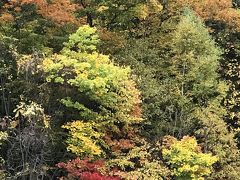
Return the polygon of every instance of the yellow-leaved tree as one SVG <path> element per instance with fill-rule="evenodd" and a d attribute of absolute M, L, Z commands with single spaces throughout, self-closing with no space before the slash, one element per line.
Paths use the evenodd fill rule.
<path fill-rule="evenodd" d="M 47 81 L 55 83 L 67 89 L 61 101 L 68 108 L 77 110 L 79 114 L 77 121 L 74 121 L 63 127 L 69 130 L 69 138 L 67 141 L 69 150 L 79 156 L 90 155 L 101 155 L 101 150 L 100 146 L 104 144 L 101 139 L 100 136 L 110 129 L 112 133 L 118 129 L 141 121 L 141 112 L 139 107 L 140 101 L 140 92 L 135 88 L 135 83 L 131 78 L 131 72 L 130 68 L 117 66 L 110 60 L 108 56 L 101 54 L 97 52 L 97 45 L 99 41 L 98 36 L 96 32 L 96 28 L 92 28 L 88 26 L 83 26 L 78 29 L 78 31 L 70 36 L 68 41 L 60 54 L 57 54 L 45 59 L 43 63 L 43 68 L 47 76 Z"/>
<path fill-rule="evenodd" d="M 200 148 L 197 143 L 196 139 L 193 137 L 186 136 L 182 138 L 183 139 L 179 141 L 173 137 L 170 136 L 166 136 L 164 140 L 165 145 L 162 151 L 163 157 L 166 161 L 167 163 L 170 167 L 174 176 L 176 179 L 181 180 L 204 180 L 204 177 L 210 175 L 212 167 L 213 164 L 217 162 L 218 158 L 208 153 L 202 153 Z"/>

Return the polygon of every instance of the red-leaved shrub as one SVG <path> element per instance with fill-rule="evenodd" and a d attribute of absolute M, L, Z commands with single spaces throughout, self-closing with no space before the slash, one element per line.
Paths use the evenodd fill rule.
<path fill-rule="evenodd" d="M 92 162 L 88 159 L 86 159 L 82 160 L 78 158 L 76 158 L 76 159 L 68 161 L 67 163 L 63 163 L 63 162 L 57 164 L 57 167 L 62 168 L 66 170 L 68 174 L 68 176 L 78 178 L 82 180 L 120 180 L 121 178 L 114 176 L 110 176 L 108 172 L 104 172 L 105 166 L 104 162 L 101 160 L 94 161 Z"/>

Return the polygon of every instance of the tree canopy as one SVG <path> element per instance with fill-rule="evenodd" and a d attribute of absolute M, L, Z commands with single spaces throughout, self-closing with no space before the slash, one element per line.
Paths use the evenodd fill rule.
<path fill-rule="evenodd" d="M 41 179 L 82 180 L 168 180 L 172 179 L 183 180 L 223 179 L 236 180 L 240 178 L 240 85 L 239 64 L 240 50 L 240 3 L 236 0 L 124 0 L 120 1 L 114 0 L 4 0 L 0 2 L 0 151 L 0 179 L 33 180 Z"/>

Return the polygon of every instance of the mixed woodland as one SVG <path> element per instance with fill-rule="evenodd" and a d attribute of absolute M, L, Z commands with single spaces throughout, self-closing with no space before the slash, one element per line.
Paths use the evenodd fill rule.
<path fill-rule="evenodd" d="M 0 0 L 0 179 L 5 180 L 153 180 L 240 180 L 240 0 Z"/>

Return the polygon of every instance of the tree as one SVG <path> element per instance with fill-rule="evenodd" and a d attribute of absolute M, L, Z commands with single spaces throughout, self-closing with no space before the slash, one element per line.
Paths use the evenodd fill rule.
<path fill-rule="evenodd" d="M 0 49 L 1 54 L 0 61 L 0 92 L 1 96 L 0 101 L 0 117 L 7 116 L 11 115 L 13 109 L 17 102 L 17 98 L 13 92 L 14 91 L 14 87 L 16 83 L 17 75 L 17 54 L 15 48 L 9 41 L 13 40 L 9 37 L 5 36 L 1 33 L 0 34 L 0 40 L 1 38 Z"/>
<path fill-rule="evenodd" d="M 41 106 L 33 102 L 29 104 L 21 103 L 15 110 L 16 114 L 14 119 L 9 119 L 6 123 L 7 130 L 8 136 L 6 142 L 2 148 L 2 152 L 5 152 L 3 157 L 5 161 L 4 165 L 7 177 L 12 179 L 18 178 L 27 179 L 25 178 L 36 179 L 42 177 L 42 178 L 47 175 L 46 171 L 47 171 L 48 164 L 51 160 L 51 153 L 50 149 L 51 145 L 51 139 L 49 135 L 49 117 L 43 113 L 44 111 Z"/>
<path fill-rule="evenodd" d="M 108 0 L 99 1 L 93 0 L 89 1 L 83 0 L 75 0 L 75 2 L 79 4 L 83 8 L 78 11 L 79 16 L 86 16 L 88 25 L 92 27 L 98 24 L 108 29 L 127 30 L 136 27 L 139 22 L 144 19 L 151 13 L 158 12 L 162 10 L 162 6 L 158 1 L 154 0 L 150 0 L 146 1 L 140 0 L 129 1 L 125 0 L 124 1 Z"/>
<path fill-rule="evenodd" d="M 78 23 L 77 19 L 74 17 L 73 12 L 77 10 L 77 8 L 76 4 L 72 4 L 69 0 L 55 0 L 51 1 L 39 0 L 21 0 L 19 1 L 8 1 L 4 3 L 3 7 L 6 11 L 7 13 L 7 10 L 13 10 L 12 13 L 15 11 L 15 13 L 18 12 L 24 12 L 27 5 L 28 6 L 35 6 L 38 13 L 42 15 L 44 17 L 54 21 L 55 22 L 59 24 L 70 23 Z"/>
<path fill-rule="evenodd" d="M 168 147 L 165 147 L 162 151 L 163 157 L 167 162 L 170 166 L 173 171 L 173 175 L 178 179 L 182 179 L 186 180 L 190 179 L 195 180 L 205 179 L 203 178 L 211 174 L 212 165 L 217 162 L 218 158 L 215 156 L 210 155 L 212 154 L 205 154 L 201 152 L 201 148 L 197 145 L 197 142 L 195 138 L 185 136 L 179 141 L 172 137 L 165 137 L 165 140 L 164 140 Z"/>
<path fill-rule="evenodd" d="M 205 22 L 205 24 L 209 27 L 210 31 L 219 45 L 224 49 L 221 62 L 221 77 L 228 81 L 230 87 L 225 100 L 225 105 L 228 111 L 225 120 L 233 129 L 237 131 L 239 124 L 239 87 L 238 83 L 239 79 L 238 70 L 238 62 L 239 52 L 237 47 L 239 46 L 239 17 L 239 9 L 237 9 L 238 1 L 224 0 L 218 1 L 212 0 L 208 0 L 201 3 L 197 1 L 171 1 L 169 4 L 169 9 L 173 8 L 170 12 L 175 12 L 177 11 L 176 7 L 182 7 L 187 5 L 193 9 Z M 236 135 L 239 139 L 239 135 L 238 131 Z"/>
<path fill-rule="evenodd" d="M 180 18 L 178 25 L 174 19 L 162 24 L 162 36 L 158 38 L 159 34 L 155 34 L 144 41 L 137 41 L 138 45 L 130 46 L 131 49 L 126 51 L 126 54 L 120 56 L 120 60 L 128 63 L 129 57 L 132 64 L 141 77 L 139 86 L 141 87 L 142 93 L 144 95 L 143 99 L 146 104 L 147 111 L 145 115 L 151 120 L 152 126 L 154 128 L 153 132 L 159 132 L 166 135 L 170 134 L 180 138 L 188 133 L 194 132 L 195 124 L 198 121 L 193 110 L 198 107 L 203 107 L 216 98 L 220 97 L 224 97 L 227 87 L 224 82 L 218 80 L 219 76 L 217 72 L 219 67 L 220 51 L 210 36 L 207 30 L 202 24 L 201 20 L 196 17 L 192 12 L 187 9 Z M 158 47 L 154 47 L 154 44 L 157 43 Z M 165 44 L 161 44 L 164 40 Z M 124 55 L 127 57 L 124 60 Z M 167 38 L 171 40 L 166 41 Z"/>
<path fill-rule="evenodd" d="M 221 103 L 228 89 L 225 83 L 219 79 L 217 72 L 219 65 L 218 60 L 220 57 L 220 52 L 216 47 L 208 34 L 208 31 L 201 25 L 200 21 L 195 18 L 190 14 L 187 13 L 185 16 L 182 16 L 174 34 L 173 45 L 174 53 L 177 53 L 177 58 L 172 67 L 170 72 L 177 72 L 178 74 L 173 77 L 179 79 L 179 90 L 187 99 L 186 103 L 190 100 L 191 104 L 187 104 L 187 109 L 192 108 L 190 117 L 192 117 L 192 122 L 196 122 L 195 127 L 201 131 L 201 136 L 205 136 L 203 142 L 207 145 L 212 147 L 205 152 L 212 152 L 220 158 L 219 166 L 215 170 L 214 176 L 224 178 L 235 178 L 238 176 L 236 171 L 238 162 L 239 153 L 232 133 L 227 130 L 227 126 L 224 122 L 224 118 L 226 115 L 226 110 Z M 214 138 L 203 133 L 207 131 L 210 134 L 214 135 Z M 222 152 L 226 152 L 228 151 L 232 151 L 226 155 L 222 156 Z M 210 142 L 212 138 L 218 143 Z M 228 159 L 232 159 L 230 160 L 235 163 L 229 163 Z M 221 126 L 221 128 L 211 128 Z M 225 133 L 218 133 L 223 131 L 224 129 Z M 229 139 L 225 141 L 220 139 Z M 217 137 L 213 134 L 218 134 Z"/>
<path fill-rule="evenodd" d="M 49 2 L 42 0 L 33 1 L 27 0 L 23 0 L 19 1 L 10 1 L 4 2 L 1 8 L 0 18 L 1 20 L 1 32 L 6 36 L 13 37 L 14 41 L 11 42 L 17 47 L 18 53 L 23 54 L 31 54 L 35 50 L 40 50 L 47 54 L 53 50 L 54 52 L 58 51 L 62 49 L 62 44 L 66 41 L 69 34 L 75 31 L 77 26 L 82 23 L 81 20 L 78 21 L 73 14 L 76 8 L 76 5 L 72 4 L 67 0 L 56 0 Z"/>
<path fill-rule="evenodd" d="M 83 26 L 74 34 L 69 37 L 69 42 L 66 43 L 60 55 L 54 55 L 50 58 L 46 58 L 43 63 L 43 68 L 47 75 L 47 81 L 56 83 L 61 86 L 66 87 L 64 97 L 60 100 L 66 107 L 74 109 L 80 114 L 73 118 L 77 118 L 81 120 L 72 123 L 79 124 L 80 129 L 77 129 L 80 136 L 84 129 L 89 132 L 89 138 L 98 139 L 99 135 L 98 132 L 106 133 L 110 128 L 112 132 L 117 132 L 117 129 L 137 123 L 141 121 L 141 113 L 138 109 L 140 101 L 140 92 L 135 88 L 135 84 L 130 75 L 130 69 L 117 66 L 112 63 L 108 56 L 103 55 L 96 52 L 96 46 L 99 40 L 96 34 L 96 29 L 88 26 Z M 74 126 L 70 125 L 65 127 L 73 132 L 72 139 L 68 142 L 73 142 L 75 133 Z M 78 140 L 77 144 L 86 137 L 77 136 Z M 74 143 L 69 145 L 73 147 Z M 83 148 L 83 146 L 79 146 L 78 148 Z"/>
<path fill-rule="evenodd" d="M 143 115 L 151 122 L 145 125 L 143 133 L 146 134 L 152 138 L 157 139 L 169 134 L 181 138 L 187 135 L 195 135 L 197 139 L 207 147 L 211 145 L 211 148 L 203 148 L 203 152 L 211 152 L 218 156 L 221 163 L 216 163 L 216 169 L 214 170 L 213 177 L 218 178 L 225 178 L 229 176 L 234 179 L 238 176 L 236 171 L 238 162 L 239 153 L 234 138 L 234 134 L 228 130 L 228 125 L 223 121 L 226 115 L 226 110 L 222 103 L 228 89 L 228 87 L 225 82 L 221 80 L 218 71 L 220 67 L 219 61 L 221 57 L 221 52 L 212 39 L 207 30 L 203 25 L 200 19 L 195 16 L 191 11 L 185 10 L 184 14 L 179 18 L 173 17 L 161 24 L 161 32 L 143 40 L 137 40 L 131 44 L 129 43 L 125 52 L 118 56 L 118 60 L 123 63 L 131 65 L 140 77 L 138 82 L 143 98 Z M 227 152 L 223 157 L 221 152 Z M 231 159 L 232 163 L 227 160 Z M 205 134 L 208 132 L 209 136 Z"/>
<path fill-rule="evenodd" d="M 190 0 L 186 1 L 182 0 L 179 1 L 171 0 L 166 7 L 167 7 L 169 12 L 172 14 L 174 14 L 180 10 L 185 7 L 189 7 L 193 9 L 197 14 L 207 22 L 215 22 L 220 21 L 226 24 L 228 27 L 238 31 L 240 27 L 239 21 L 240 17 L 239 12 L 238 10 L 233 8 L 233 4 L 232 0 L 204 0 L 200 2 L 196 0 Z"/>
<path fill-rule="evenodd" d="M 218 156 L 219 160 L 214 166 L 214 173 L 210 176 L 214 179 L 237 179 L 239 176 L 239 163 L 240 165 L 239 158 L 240 154 L 233 132 L 229 130 L 227 124 L 223 120 L 223 118 L 226 114 L 226 109 L 225 109 L 218 105 L 218 103 L 213 101 L 207 107 L 203 107 L 195 110 L 195 112 L 199 120 L 198 126 L 199 128 L 195 133 L 195 135 L 198 139 L 199 143 L 201 143 L 203 148 L 203 152 L 211 152 Z"/>

